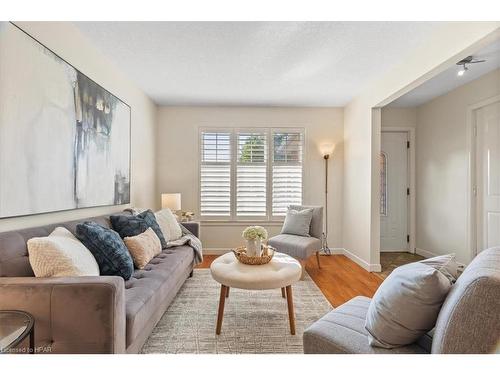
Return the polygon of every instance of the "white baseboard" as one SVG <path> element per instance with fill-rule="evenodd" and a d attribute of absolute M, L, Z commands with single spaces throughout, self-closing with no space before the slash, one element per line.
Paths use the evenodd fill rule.
<path fill-rule="evenodd" d="M 231 248 L 203 248 L 203 254 L 210 255 L 221 255 L 231 251 L 233 249 Z"/>
<path fill-rule="evenodd" d="M 356 255 L 346 249 L 343 249 L 343 255 L 344 255 L 362 267 L 369 272 L 381 272 L 381 265 L 379 264 L 370 264 L 365 261 Z"/>
<path fill-rule="evenodd" d="M 203 253 L 207 255 L 221 255 L 231 251 L 233 249 L 231 248 L 203 248 Z M 342 248 L 332 248 L 331 250 L 331 254 L 336 255 L 343 255 L 344 253 L 344 249 Z"/>
<path fill-rule="evenodd" d="M 331 248 L 330 251 L 331 249 L 331 254 L 334 255 L 343 255 L 344 253 L 344 249 L 342 248 Z"/>
<path fill-rule="evenodd" d="M 354 254 L 343 248 L 331 248 L 332 255 L 344 255 L 362 267 L 369 272 L 381 272 L 381 264 L 370 264 L 366 262 Z M 204 248 L 203 253 L 207 255 L 221 255 L 231 251 L 231 248 Z"/>
<path fill-rule="evenodd" d="M 445 255 L 443 254 L 439 254 L 426 250 L 418 248 L 416 248 L 416 254 L 417 254 L 424 257 L 425 258 L 430 258 L 442 255 Z M 466 264 L 456 261 L 456 262 L 461 269 L 463 270 L 466 266 Z"/>
<path fill-rule="evenodd" d="M 416 254 L 424 257 L 425 258 L 430 258 L 438 256 L 439 254 L 434 253 L 430 251 L 418 248 L 416 248 Z"/>

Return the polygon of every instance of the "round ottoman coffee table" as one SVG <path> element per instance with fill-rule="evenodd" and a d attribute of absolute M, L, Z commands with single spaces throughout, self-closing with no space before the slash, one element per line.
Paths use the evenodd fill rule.
<path fill-rule="evenodd" d="M 217 336 L 221 331 L 225 301 L 229 296 L 229 292 L 230 288 L 253 290 L 281 289 L 282 297 L 287 299 L 288 311 L 291 335 L 295 335 L 295 322 L 292 293 L 292 284 L 300 280 L 302 271 L 300 263 L 293 258 L 285 254 L 276 252 L 270 263 L 263 265 L 247 265 L 238 261 L 233 253 L 227 253 L 219 257 L 213 261 L 210 268 L 212 276 L 215 280 L 221 284 L 220 296 L 216 332 Z"/>

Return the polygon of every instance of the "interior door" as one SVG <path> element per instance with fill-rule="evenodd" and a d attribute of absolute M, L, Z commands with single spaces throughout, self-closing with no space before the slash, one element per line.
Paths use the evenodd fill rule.
<path fill-rule="evenodd" d="M 409 246 L 408 239 L 408 186 L 408 147 L 407 149 L 408 136 L 408 132 L 383 132 L 381 138 L 381 154 L 380 158 L 381 179 L 380 183 L 381 187 L 380 217 L 381 241 L 381 251 L 408 251 Z"/>
<path fill-rule="evenodd" d="M 495 246 L 500 246 L 500 101 L 493 103 L 476 110 L 475 114 L 476 118 L 476 185 L 476 215 L 477 229 L 476 233 L 477 245 L 477 252 Z"/>

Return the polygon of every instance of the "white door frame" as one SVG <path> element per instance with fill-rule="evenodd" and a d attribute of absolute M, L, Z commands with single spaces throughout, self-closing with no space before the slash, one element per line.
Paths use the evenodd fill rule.
<path fill-rule="evenodd" d="M 476 182 L 476 173 L 477 169 L 476 162 L 477 153 L 476 146 L 476 134 L 475 111 L 490 104 L 500 101 L 500 95 L 497 95 L 468 106 L 467 109 L 467 121 L 466 126 L 467 142 L 466 146 L 468 158 L 468 168 L 467 201 L 467 214 L 466 225 L 467 229 L 466 233 L 470 256 L 470 262 L 477 254 L 477 205 L 475 192 Z"/>
<path fill-rule="evenodd" d="M 407 133 L 410 146 L 408 154 L 408 175 L 410 192 L 408 206 L 408 225 L 409 245 L 408 252 L 415 254 L 416 250 L 416 194 L 415 171 L 415 152 L 416 146 L 415 127 L 381 127 L 381 133 L 388 132 L 405 132 Z"/>

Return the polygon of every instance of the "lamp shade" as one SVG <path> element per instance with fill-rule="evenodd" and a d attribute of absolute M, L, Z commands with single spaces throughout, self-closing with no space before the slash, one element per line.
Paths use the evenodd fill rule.
<path fill-rule="evenodd" d="M 323 156 L 329 155 L 333 153 L 335 146 L 333 143 L 324 143 L 320 145 L 320 151 Z"/>
<path fill-rule="evenodd" d="M 181 193 L 163 193 L 161 196 L 161 204 L 163 209 L 168 208 L 173 211 L 176 211 L 181 210 Z"/>

